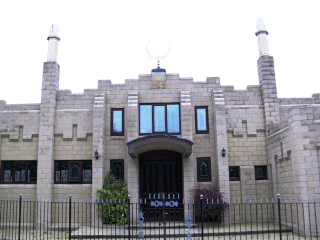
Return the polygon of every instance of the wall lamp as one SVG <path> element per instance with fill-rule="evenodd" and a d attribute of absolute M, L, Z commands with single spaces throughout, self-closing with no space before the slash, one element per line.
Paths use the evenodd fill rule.
<path fill-rule="evenodd" d="M 223 147 L 222 152 L 222 157 L 225 157 L 226 153 L 226 151 Z"/>
<path fill-rule="evenodd" d="M 99 155 L 97 149 L 95 152 L 95 157 L 97 161 L 99 159 Z"/>

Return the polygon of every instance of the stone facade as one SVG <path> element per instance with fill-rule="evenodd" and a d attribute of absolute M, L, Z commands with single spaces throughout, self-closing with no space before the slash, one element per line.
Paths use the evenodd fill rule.
<path fill-rule="evenodd" d="M 140 197 L 139 153 L 156 150 L 169 150 L 181 153 L 182 161 L 183 198 L 192 199 L 192 190 L 196 187 L 217 186 L 226 198 L 275 198 L 278 192 L 287 198 L 320 198 L 320 192 L 320 149 L 320 94 L 314 94 L 312 98 L 294 99 L 278 99 L 273 58 L 262 54 L 258 60 L 259 85 L 248 86 L 246 90 L 234 90 L 233 86 L 222 86 L 218 77 L 207 78 L 205 82 L 194 82 L 192 78 L 182 78 L 177 74 L 168 74 L 164 71 L 154 71 L 150 74 L 139 75 L 139 79 L 127 79 L 124 84 L 113 84 L 107 80 L 99 80 L 97 89 L 85 90 L 83 94 L 73 94 L 68 90 L 59 90 L 59 64 L 55 61 L 45 62 L 43 67 L 42 96 L 40 104 L 30 104 L 12 105 L 0 100 L 0 148 L 1 174 L 0 197 L 17 197 L 20 192 L 26 197 L 43 198 L 67 198 L 71 195 L 75 198 L 97 198 L 96 190 L 102 187 L 105 176 L 109 172 L 112 160 L 123 160 L 124 179 L 128 184 L 130 194 L 134 200 Z M 180 133 L 172 137 L 168 134 L 147 137 L 140 133 L 140 104 L 168 104 L 174 103 L 179 105 Z M 81 162 L 92 161 L 92 181 L 77 183 L 59 183 L 55 182 L 55 162 L 68 160 Z M 3 166 L 4 162 L 37 161 L 37 183 L 5 183 Z M 112 109 L 123 109 L 124 134 L 113 136 L 112 131 Z M 207 107 L 208 132 L 199 133 L 197 128 L 195 107 Z M 199 180 L 198 160 L 203 158 L 209 159 L 211 165 L 209 169 L 210 179 L 204 181 Z M 229 173 L 230 167 L 239 167 L 239 179 L 231 179 Z M 261 180 L 256 174 L 259 167 L 266 169 L 267 176 Z M 227 151 L 223 157 L 222 150 Z"/>

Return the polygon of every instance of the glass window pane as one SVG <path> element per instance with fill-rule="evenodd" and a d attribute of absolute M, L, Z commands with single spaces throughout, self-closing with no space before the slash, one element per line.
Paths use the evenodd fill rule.
<path fill-rule="evenodd" d="M 165 106 L 154 106 L 154 120 L 155 132 L 165 132 Z"/>
<path fill-rule="evenodd" d="M 13 170 L 13 163 L 11 162 L 3 162 L 3 182 L 12 182 Z"/>
<path fill-rule="evenodd" d="M 68 162 L 58 162 L 56 166 L 57 166 L 56 173 L 56 181 L 59 182 L 67 182 L 68 180 Z"/>
<path fill-rule="evenodd" d="M 179 113 L 179 105 L 177 104 L 173 104 L 171 105 L 167 105 L 167 119 L 168 133 L 176 133 L 180 132 L 180 128 Z"/>
<path fill-rule="evenodd" d="M 206 161 L 202 161 L 200 164 L 200 178 L 204 178 L 208 177 L 208 166 Z"/>
<path fill-rule="evenodd" d="M 83 164 L 83 182 L 91 182 L 92 180 L 92 161 L 85 161 Z"/>
<path fill-rule="evenodd" d="M 113 113 L 113 132 L 117 133 L 121 133 L 123 131 L 122 127 L 123 115 L 123 111 L 121 110 L 114 110 Z"/>
<path fill-rule="evenodd" d="M 80 163 L 78 162 L 71 162 L 70 165 L 70 175 L 69 180 L 72 181 L 79 181 L 81 180 L 80 171 Z"/>
<path fill-rule="evenodd" d="M 16 163 L 15 174 L 15 179 L 16 183 L 18 181 L 25 181 L 25 167 L 26 163 Z"/>
<path fill-rule="evenodd" d="M 206 109 L 197 109 L 197 125 L 198 131 L 207 131 L 206 114 Z"/>
<path fill-rule="evenodd" d="M 28 182 L 36 182 L 37 180 L 37 162 L 30 162 L 28 166 Z"/>
<path fill-rule="evenodd" d="M 143 133 L 152 133 L 152 106 L 150 105 L 140 105 L 140 132 Z"/>

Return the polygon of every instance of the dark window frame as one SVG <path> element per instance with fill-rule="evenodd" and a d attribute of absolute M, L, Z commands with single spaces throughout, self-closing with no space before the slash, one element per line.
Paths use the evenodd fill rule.
<path fill-rule="evenodd" d="M 238 166 L 229 166 L 229 181 L 240 181 L 241 176 L 240 173 L 240 167 Z M 238 177 L 233 177 L 233 179 L 230 175 L 230 170 L 232 169 L 237 169 L 238 175 Z"/>
<path fill-rule="evenodd" d="M 55 160 L 54 163 L 54 184 L 92 184 L 92 178 L 93 173 L 92 168 L 92 160 Z M 67 163 L 68 169 L 67 181 L 57 181 L 56 176 L 56 170 L 58 166 L 59 165 L 57 164 L 62 162 Z M 70 165 L 73 163 L 80 163 L 80 179 L 79 181 L 73 180 L 69 180 L 70 169 Z M 91 181 L 84 181 L 83 178 L 84 178 L 83 173 L 83 166 L 85 162 L 91 162 Z"/>
<path fill-rule="evenodd" d="M 111 118 L 110 131 L 110 135 L 113 136 L 124 136 L 124 130 L 125 132 L 124 127 L 125 127 L 124 122 L 124 108 L 111 108 Z M 122 132 L 117 132 L 113 131 L 113 122 L 114 124 L 113 113 L 115 111 L 122 111 Z"/>
<path fill-rule="evenodd" d="M 121 163 L 122 165 L 121 178 L 117 178 L 115 179 L 120 179 L 124 180 L 124 160 L 122 159 L 111 159 L 110 162 L 110 170 L 112 174 L 113 172 L 113 165 L 117 163 Z"/>
<path fill-rule="evenodd" d="M 208 106 L 195 106 L 195 124 L 196 134 L 209 134 L 209 121 Z M 197 111 L 199 109 L 205 109 L 206 111 L 206 129 L 208 130 L 198 130 Z"/>
<path fill-rule="evenodd" d="M 35 181 L 28 181 L 28 168 L 30 163 L 36 163 L 36 167 L 38 168 L 37 161 L 20 161 L 22 160 L 14 161 L 10 161 L 2 160 L 1 163 L 1 174 L 0 183 L 3 184 L 37 184 L 37 180 Z M 11 163 L 13 164 L 12 177 L 12 182 L 5 182 L 3 179 L 4 172 L 3 166 L 4 168 L 4 163 Z M 16 171 L 16 164 L 20 164 L 18 163 L 25 163 L 25 180 L 23 181 L 15 181 Z"/>
<path fill-rule="evenodd" d="M 200 182 L 211 182 L 212 178 L 211 177 L 211 158 L 209 157 L 200 157 L 202 158 L 197 158 L 197 181 Z M 206 178 L 200 177 L 200 161 L 208 161 L 208 174 Z"/>
<path fill-rule="evenodd" d="M 139 104 L 139 135 L 143 135 L 160 134 L 166 134 L 177 135 L 181 135 L 181 107 L 179 102 L 175 102 L 173 103 L 143 103 Z M 170 105 L 178 105 L 179 109 L 179 132 L 171 133 L 168 132 L 168 127 L 167 120 L 168 122 L 167 111 L 167 106 Z M 150 133 L 141 133 L 141 119 L 140 106 L 142 106 L 143 105 L 151 105 L 152 107 L 152 121 L 151 119 L 152 125 L 152 132 Z M 154 115 L 154 107 L 156 106 L 164 106 L 165 108 L 165 131 L 159 132 L 161 131 L 155 132 Z"/>
<path fill-rule="evenodd" d="M 267 165 L 260 165 L 258 166 L 254 166 L 255 170 L 255 180 L 268 180 L 268 172 Z M 262 168 L 263 173 L 263 177 L 259 177 L 257 173 L 258 169 L 258 168 Z"/>

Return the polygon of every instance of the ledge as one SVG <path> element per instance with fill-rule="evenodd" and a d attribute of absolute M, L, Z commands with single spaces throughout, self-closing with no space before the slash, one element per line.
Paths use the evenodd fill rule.
<path fill-rule="evenodd" d="M 132 158 L 136 158 L 142 153 L 154 150 L 170 150 L 178 152 L 182 154 L 182 157 L 189 157 L 192 153 L 192 148 L 193 142 L 185 138 L 173 135 L 167 134 L 152 134 L 146 136 L 140 137 L 131 141 L 127 142 L 128 149 L 128 153 Z"/>

